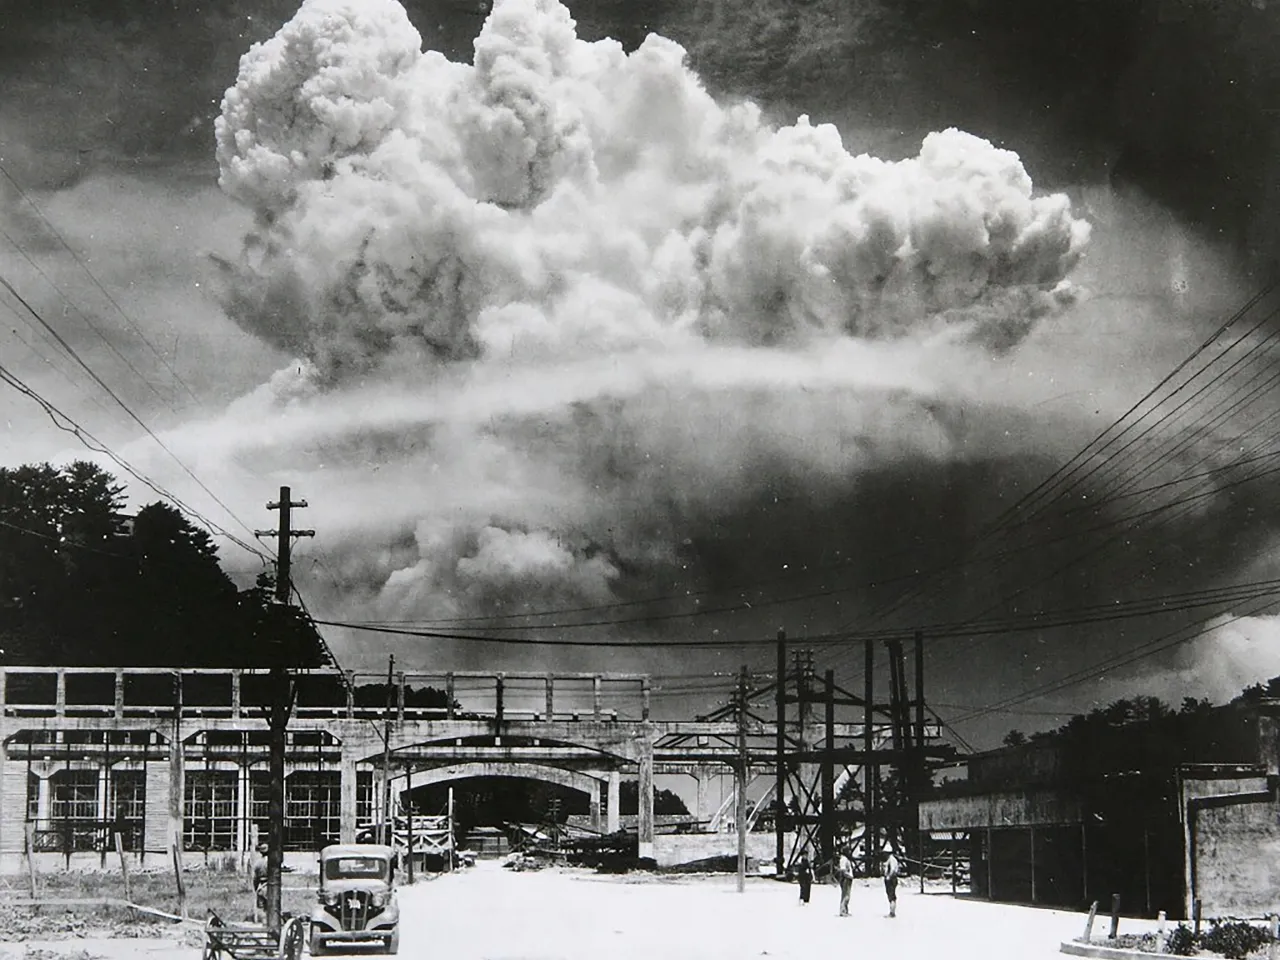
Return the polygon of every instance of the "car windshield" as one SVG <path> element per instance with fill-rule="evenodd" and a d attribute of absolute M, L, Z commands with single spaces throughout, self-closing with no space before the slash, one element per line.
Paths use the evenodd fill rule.
<path fill-rule="evenodd" d="M 330 879 L 349 879 L 356 878 L 385 879 L 387 863 L 384 859 L 370 856 L 342 856 L 327 860 L 325 864 L 325 878 Z"/>

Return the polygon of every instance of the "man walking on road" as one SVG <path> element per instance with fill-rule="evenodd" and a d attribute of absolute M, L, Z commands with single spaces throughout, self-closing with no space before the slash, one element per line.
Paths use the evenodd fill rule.
<path fill-rule="evenodd" d="M 846 845 L 840 849 L 835 868 L 835 875 L 839 884 L 841 893 L 839 916 L 844 917 L 849 916 L 849 905 L 853 875 L 852 863 L 849 855 L 851 851 L 850 847 Z"/>
<path fill-rule="evenodd" d="M 881 868 L 890 909 L 889 917 L 896 917 L 896 893 L 898 878 L 900 871 L 900 865 L 891 849 Z"/>
<path fill-rule="evenodd" d="M 800 904 L 809 904 L 811 887 L 813 879 L 813 870 L 807 853 L 802 853 L 797 866 L 796 873 L 799 886 Z"/>

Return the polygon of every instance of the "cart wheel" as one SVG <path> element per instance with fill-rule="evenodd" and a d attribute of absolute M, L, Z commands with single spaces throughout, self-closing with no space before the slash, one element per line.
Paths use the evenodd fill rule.
<path fill-rule="evenodd" d="M 280 955 L 283 960 L 299 960 L 303 952 L 304 936 L 301 918 L 291 918 L 286 924 L 281 934 L 281 946 Z"/>

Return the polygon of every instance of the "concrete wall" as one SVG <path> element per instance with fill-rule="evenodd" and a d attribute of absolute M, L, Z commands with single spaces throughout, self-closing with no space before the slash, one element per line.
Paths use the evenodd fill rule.
<path fill-rule="evenodd" d="M 706 834 L 660 834 L 655 837 L 655 859 L 660 867 L 680 866 L 715 857 L 737 856 L 737 833 L 710 833 Z M 750 832 L 747 837 L 747 849 L 749 860 L 749 869 L 754 873 L 756 863 L 763 861 L 773 862 L 776 850 L 775 833 L 771 832 Z"/>
<path fill-rule="evenodd" d="M 1264 800 L 1254 799 L 1266 791 L 1266 780 L 1261 778 L 1226 780 L 1186 780 L 1183 784 L 1183 798 L 1240 795 L 1247 801 L 1199 809 L 1187 816 L 1187 865 L 1188 911 L 1192 899 L 1199 898 L 1204 918 L 1248 917 L 1280 912 L 1280 805 L 1272 794 Z"/>
<path fill-rule="evenodd" d="M 919 825 L 922 829 L 939 831 L 976 829 L 989 827 L 1004 828 L 1024 826 L 1079 823 L 1081 819 L 1079 799 L 1051 790 L 1031 790 L 1002 792 L 924 801 L 919 808 Z"/>

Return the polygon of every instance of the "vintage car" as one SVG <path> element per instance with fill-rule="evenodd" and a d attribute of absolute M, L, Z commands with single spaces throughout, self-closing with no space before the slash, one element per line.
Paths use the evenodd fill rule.
<path fill-rule="evenodd" d="M 366 946 L 381 947 L 386 954 L 397 954 L 399 944 L 399 910 L 394 886 L 395 854 L 390 846 L 371 844 L 338 844 L 325 847 L 319 854 L 319 882 L 316 905 L 311 915 L 309 952 L 314 956 L 322 955 L 331 947 L 340 948 Z"/>

